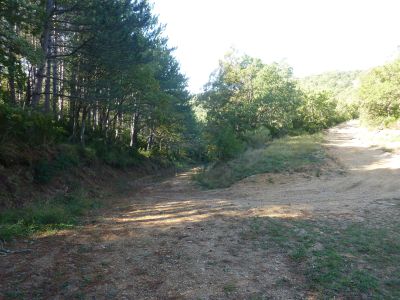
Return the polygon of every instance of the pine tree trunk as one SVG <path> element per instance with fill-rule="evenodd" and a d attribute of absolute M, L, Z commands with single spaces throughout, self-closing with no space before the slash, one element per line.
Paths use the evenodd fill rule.
<path fill-rule="evenodd" d="M 51 75 L 51 60 L 49 59 L 47 61 L 46 68 L 46 72 L 45 91 L 45 98 L 44 107 L 44 111 L 47 115 L 50 111 L 50 97 Z"/>
<path fill-rule="evenodd" d="M 64 82 L 63 84 L 64 76 L 64 64 L 61 60 L 59 72 L 61 80 L 60 80 L 59 84 L 59 88 L 58 88 L 60 95 L 58 99 L 59 121 L 60 119 L 61 121 L 64 117 L 64 95 L 63 97 L 64 89 Z"/>
<path fill-rule="evenodd" d="M 51 28 L 51 22 L 50 22 L 54 4 L 54 0 L 46 0 L 46 21 L 44 26 L 44 30 L 41 39 L 41 46 L 43 53 L 44 57 L 36 72 L 36 82 L 34 88 L 32 99 L 32 107 L 37 107 L 39 103 L 40 97 L 42 92 L 42 88 L 44 76 L 46 61 L 49 53 L 49 41 Z"/>
<path fill-rule="evenodd" d="M 57 111 L 58 95 L 58 78 L 57 80 L 58 74 L 58 67 L 56 57 L 52 61 L 52 77 L 53 75 L 52 82 L 52 94 L 53 92 L 52 99 L 52 109 L 53 115 L 55 119 L 59 119 L 59 115 L 57 115 Z M 53 52 L 54 56 L 56 56 L 58 52 L 57 49 L 57 34 L 54 30 L 53 35 Z"/>
<path fill-rule="evenodd" d="M 25 106 L 29 107 L 31 102 L 32 94 L 31 95 L 32 89 L 31 84 L 32 70 L 32 66 L 30 66 L 29 70 L 28 68 L 28 73 L 26 85 L 26 96 L 24 108 Z"/>
<path fill-rule="evenodd" d="M 8 81 L 9 85 L 10 95 L 10 104 L 12 105 L 16 105 L 16 98 L 15 83 L 14 72 L 11 72 L 9 75 Z"/>
<path fill-rule="evenodd" d="M 81 128 L 80 133 L 80 141 L 82 146 L 84 147 L 85 145 L 85 135 L 86 123 L 87 111 L 87 107 L 86 105 L 83 109 L 82 116 Z"/>
<path fill-rule="evenodd" d="M 154 131 L 153 126 L 151 129 L 150 136 L 149 136 L 147 145 L 146 150 L 149 151 L 151 150 L 154 140 Z"/>
<path fill-rule="evenodd" d="M 139 113 L 134 113 L 131 124 L 131 134 L 130 147 L 135 149 L 138 145 L 138 141 L 139 125 Z"/>

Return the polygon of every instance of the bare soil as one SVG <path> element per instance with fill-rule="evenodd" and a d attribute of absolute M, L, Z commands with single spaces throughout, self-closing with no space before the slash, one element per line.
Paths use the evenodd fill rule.
<path fill-rule="evenodd" d="M 348 220 L 362 220 L 377 214 L 376 219 L 390 217 L 400 200 L 400 154 L 397 147 L 386 151 L 371 138 L 370 132 L 360 128 L 357 122 L 352 121 L 329 130 L 326 135 L 325 147 L 331 161 L 324 166 L 318 177 L 307 173 L 285 174 L 265 174 L 249 177 L 229 188 L 214 190 L 202 190 L 191 181 L 191 172 L 183 173 L 158 183 L 145 186 L 139 191 L 127 192 L 126 197 L 113 199 L 115 203 L 112 209 L 104 210 L 101 215 L 89 217 L 86 225 L 76 230 L 59 232 L 55 235 L 39 236 L 32 240 L 16 241 L 6 246 L 12 249 L 30 248 L 33 252 L 0 257 L 0 298 L 48 299 L 302 299 L 316 297 L 304 285 L 304 276 L 298 272 L 289 257 L 277 247 L 257 247 L 243 239 L 244 229 L 254 216 L 278 218 L 325 219 L 341 222 Z"/>

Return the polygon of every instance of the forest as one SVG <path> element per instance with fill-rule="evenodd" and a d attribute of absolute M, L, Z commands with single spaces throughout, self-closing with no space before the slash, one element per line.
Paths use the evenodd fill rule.
<path fill-rule="evenodd" d="M 70 142 L 82 144 L 102 143 L 121 148 L 156 150 L 172 155 L 178 151 L 178 145 L 184 151 L 184 144 L 193 127 L 193 118 L 189 104 L 189 95 L 185 89 L 186 79 L 180 72 L 178 63 L 172 54 L 173 49 L 168 48 L 166 39 L 162 33 L 162 27 L 152 13 L 150 5 L 145 1 L 3 1 L 1 10 L 2 26 L 1 67 L 1 95 L 3 104 L 10 108 L 29 113 L 30 117 L 42 119 L 37 123 L 49 121 L 50 127 L 59 128 L 60 134 Z"/>
<path fill-rule="evenodd" d="M 187 89 L 187 80 L 183 74 L 160 24 L 147 1 L 19 1 L 3 0 L 1 11 L 2 25 L 1 65 L 2 139 L 1 159 L 5 164 L 10 161 L 13 137 L 34 147 L 41 143 L 69 143 L 92 147 L 99 153 L 108 148 L 131 155 L 162 156 L 175 160 L 180 158 L 214 160 L 231 158 L 260 134 L 266 139 L 303 132 L 315 132 L 360 115 L 366 120 L 379 122 L 387 125 L 399 119 L 399 109 L 397 83 L 399 77 L 398 60 L 370 71 L 336 72 L 296 79 L 290 66 L 277 64 L 264 64 L 260 59 L 240 55 L 233 50 L 227 53 L 211 77 L 202 94 L 190 95 Z M 34 125 L 29 130 L 24 122 Z M 105 158 L 112 162 L 113 157 Z"/>
<path fill-rule="evenodd" d="M 337 162 L 351 152 L 342 152 L 336 144 L 343 136 L 335 135 L 345 126 L 351 130 L 377 130 L 367 145 L 387 160 L 396 159 L 398 135 L 400 124 L 400 57 L 368 70 L 334 71 L 298 78 L 292 67 L 284 63 L 267 63 L 233 49 L 226 52 L 199 94 L 189 92 L 187 79 L 151 3 L 146 0 L 0 0 L 0 256 L 14 253 L 2 245 L 22 247 L 20 241 L 82 228 L 98 221 L 95 216 L 105 214 L 124 196 L 128 197 L 131 205 L 146 203 L 125 215 L 133 215 L 140 210 L 163 214 L 166 206 L 172 215 L 186 196 L 195 212 L 182 217 L 185 221 L 198 211 L 205 210 L 210 217 L 199 230 L 196 236 L 201 240 L 204 228 L 214 228 L 209 222 L 219 217 L 212 211 L 225 209 L 220 203 L 228 201 L 233 194 L 244 195 L 258 191 L 238 192 L 237 184 L 259 184 L 258 177 L 267 176 L 259 188 L 267 196 L 269 187 L 279 195 L 285 194 L 274 187 L 279 184 L 296 194 L 311 182 L 319 188 L 325 175 L 332 183 L 342 179 L 340 186 L 346 185 L 344 165 L 357 162 L 353 156 L 342 163 Z M 319 217 L 314 221 L 281 216 L 279 211 L 278 218 L 232 214 L 236 221 L 224 219 L 221 229 L 231 228 L 237 239 L 254 246 L 236 251 L 247 254 L 255 247 L 275 247 L 289 251 L 286 255 L 297 265 L 294 274 L 306 274 L 304 293 L 294 288 L 298 279 L 279 274 L 273 286 L 292 291 L 302 299 L 334 298 L 395 299 L 398 295 L 398 275 L 390 276 L 388 265 L 399 257 L 398 221 L 381 235 L 373 223 L 363 227 L 355 221 L 343 230 L 332 220 L 323 224 Z M 132 300 L 154 296 L 158 299 L 190 299 L 215 296 L 219 299 L 265 299 L 260 286 L 255 287 L 260 293 L 246 294 L 239 283 L 227 280 L 210 294 L 196 293 L 197 282 L 191 280 L 192 292 L 169 298 L 159 290 L 169 290 L 160 283 L 147 283 L 160 288 L 142 288 L 146 283 L 132 289 Z M 36 287 L 39 299 L 59 295 L 80 299 L 94 295 L 110 299 L 111 292 L 95 286 L 104 279 L 92 274 L 79 276 L 80 286 L 67 290 L 57 287 L 52 294 L 46 294 L 45 285 Z M 0 284 L 0 299 L 34 299 L 33 292 L 11 288 L 16 279 L 9 275 L 9 279 Z M 351 189 L 370 179 L 349 170 Z M 395 183 L 386 190 L 388 202 L 398 200 L 398 189 Z M 170 177 L 172 173 L 177 179 L 167 184 L 147 182 L 148 178 Z M 228 250 L 227 263 L 238 257 L 257 266 L 252 259 Z M 90 247 L 81 242 L 76 251 L 84 257 L 96 242 L 95 238 Z M 146 260 L 142 273 L 154 279 L 157 275 L 148 273 L 155 264 Z M 166 205 L 154 206 L 154 199 L 163 199 L 165 191 L 171 198 Z M 170 232 L 184 241 L 189 234 L 180 232 L 174 224 Z M 308 196 L 323 209 L 330 210 L 313 193 Z M 380 131 L 388 133 L 383 147 L 376 139 Z M 209 210 L 195 200 L 203 197 L 212 203 Z M 199 221 L 188 221 L 182 230 L 195 229 Z M 163 256 L 159 263 L 169 265 L 174 253 Z M 163 246 L 169 243 L 158 231 L 154 231 Z M 290 215 L 292 200 L 281 200 L 289 203 L 283 214 Z M 299 191 L 293 190 L 292 180 L 300 180 Z M 387 260 L 374 259 L 381 251 L 387 255 Z M 178 179 L 182 171 L 190 173 L 189 179 Z M 157 255 L 163 250 L 148 240 Z M 112 255 L 115 245 L 103 243 Z M 203 269 L 211 268 L 218 258 L 214 258 Z M 368 235 L 367 230 L 372 235 L 359 240 L 352 236 Z M 116 287 L 114 298 L 121 298 L 120 289 Z M 150 193 L 140 192 L 148 186 L 154 186 Z M 349 138 L 350 142 L 368 136 L 360 132 L 361 137 Z M 222 279 L 231 271 L 225 273 L 212 273 Z M 397 172 L 394 161 L 387 169 Z M 201 250 L 181 248 L 181 253 Z M 368 272 L 363 263 L 378 271 Z M 347 244 L 353 244 L 348 253 L 344 253 Z M 269 297 L 274 300 L 280 297 L 278 292 Z M 343 213 L 338 206 L 332 215 Z M 68 276 L 67 284 L 73 285 L 73 278 Z M 338 198 L 351 199 L 350 195 L 344 194 Z M 241 199 L 231 198 L 240 207 Z M 211 189 L 223 196 L 215 198 Z M 154 221 L 154 228 L 165 226 Z M 400 271 L 397 260 L 394 274 Z M 357 266 L 350 272 L 347 264 Z M 223 240 L 210 233 L 211 239 Z M 239 273 L 247 269 L 240 264 Z M 330 236 L 324 240 L 324 231 Z M 124 227 L 128 231 L 138 228 Z M 300 209 L 295 216 L 303 215 Z M 6 262 L 2 267 L 10 269 Z"/>

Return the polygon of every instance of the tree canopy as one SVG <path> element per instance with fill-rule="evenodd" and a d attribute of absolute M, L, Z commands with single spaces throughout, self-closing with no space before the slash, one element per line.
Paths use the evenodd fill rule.
<path fill-rule="evenodd" d="M 84 143 L 102 139 L 103 143 L 120 144 L 133 149 L 144 149 L 171 153 L 177 150 L 189 136 L 194 120 L 189 103 L 189 95 L 186 89 L 186 79 L 180 71 L 179 64 L 173 54 L 173 50 L 167 46 L 167 39 L 163 34 L 163 28 L 159 23 L 148 1 L 144 0 L 59 0 L 38 0 L 34 1 L 18 0 L 2 0 L 0 7 L 1 26 L 0 33 L 0 63 L 1 99 L 10 105 L 42 113 L 67 126 L 70 134 L 69 140 Z"/>
<path fill-rule="evenodd" d="M 395 61 L 373 69 L 362 78 L 359 94 L 362 100 L 360 105 L 362 116 L 365 118 L 383 122 L 385 123 L 392 122 L 400 118 L 400 59 L 396 59 Z"/>
<path fill-rule="evenodd" d="M 207 113 L 206 120 L 206 137 L 210 144 L 209 151 L 212 155 L 221 158 L 229 158 L 244 147 L 243 143 L 248 143 L 256 135 L 259 140 L 268 137 L 276 137 L 295 131 L 307 131 L 314 132 L 320 129 L 329 127 L 340 120 L 336 111 L 337 103 L 328 92 L 311 92 L 301 89 L 299 83 L 293 76 L 292 69 L 286 65 L 274 63 L 266 64 L 260 60 L 246 55 L 240 56 L 232 50 L 220 61 L 218 69 L 212 75 L 210 81 L 206 86 L 204 93 L 198 97 L 198 102 Z"/>

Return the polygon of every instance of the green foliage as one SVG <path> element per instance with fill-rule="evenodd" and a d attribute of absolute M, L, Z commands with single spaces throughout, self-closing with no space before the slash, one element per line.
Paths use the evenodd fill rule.
<path fill-rule="evenodd" d="M 271 173 L 289 171 L 303 171 L 315 168 L 324 160 L 324 154 L 320 144 L 321 140 L 321 135 L 305 135 L 296 137 L 286 137 L 274 140 L 264 148 L 254 149 L 249 149 L 238 157 L 227 162 L 223 162 L 217 163 L 207 170 L 194 176 L 196 181 L 206 188 L 216 188 L 227 187 L 244 178 L 255 174 L 264 173 Z"/>
<path fill-rule="evenodd" d="M 345 120 L 354 119 L 359 117 L 359 105 L 358 88 L 361 76 L 363 75 L 363 71 L 353 71 L 341 72 L 338 71 L 334 72 L 328 72 L 317 75 L 309 76 L 299 79 L 299 85 L 303 90 L 312 91 L 316 94 L 321 93 L 329 93 L 331 98 L 337 103 L 336 112 L 341 119 L 341 121 Z"/>
<path fill-rule="evenodd" d="M 245 132 L 262 127 L 266 128 L 275 136 L 288 131 L 292 126 L 292 122 L 299 99 L 295 82 L 292 77 L 291 69 L 286 66 L 277 64 L 265 65 L 260 60 L 247 56 L 239 57 L 233 53 L 228 53 L 220 63 L 219 68 L 210 82 L 206 91 L 197 100 L 207 112 L 207 126 L 214 129 L 228 126 L 235 130 L 235 134 L 239 137 Z"/>
<path fill-rule="evenodd" d="M 78 147 L 77 151 L 78 150 L 79 151 L 80 161 L 83 161 L 88 165 L 96 164 L 99 160 L 95 148 L 91 147 Z"/>
<path fill-rule="evenodd" d="M 212 133 L 212 139 L 213 143 L 208 147 L 208 156 L 214 159 L 224 160 L 228 160 L 234 157 L 243 151 L 244 147 L 243 143 L 235 135 L 233 129 L 228 126 L 217 129 L 218 130 Z"/>
<path fill-rule="evenodd" d="M 209 146 L 208 157 L 212 160 L 225 160 L 233 158 L 239 154 L 246 148 L 254 148 L 263 146 L 271 139 L 290 133 L 314 133 L 350 118 L 350 114 L 342 114 L 341 107 L 331 93 L 320 91 L 303 91 L 298 88 L 299 84 L 293 77 L 291 68 L 285 65 L 273 64 L 263 64 L 260 60 L 246 56 L 238 56 L 232 51 L 220 62 L 218 70 L 214 73 L 204 93 L 198 96 L 195 100 L 196 109 L 205 112 L 205 139 Z M 244 145 L 239 147 L 240 143 Z"/>
<path fill-rule="evenodd" d="M 71 168 L 79 165 L 81 161 L 81 153 L 86 151 L 79 151 L 80 146 L 74 145 L 62 144 L 57 147 L 55 156 L 52 158 L 49 156 L 43 158 L 33 164 L 33 173 L 35 182 L 41 184 L 45 184 L 50 182 L 52 178 L 58 174 Z"/>
<path fill-rule="evenodd" d="M 243 133 L 241 138 L 249 148 L 259 148 L 267 145 L 272 139 L 271 133 L 269 129 L 265 127 L 260 127 L 253 130 L 248 130 Z"/>
<path fill-rule="evenodd" d="M 363 118 L 373 122 L 390 123 L 400 118 L 400 59 L 398 59 L 393 62 L 380 67 L 375 68 L 362 78 L 360 90 L 361 106 L 361 113 Z"/>
<path fill-rule="evenodd" d="M 14 108 L 4 104 L 0 104 L 0 138 L 5 141 L 14 140 L 22 141 L 29 146 L 46 145 L 58 142 L 65 138 L 66 132 L 62 124 L 55 121 L 51 118 L 45 115 L 35 112 L 22 110 L 18 108 Z"/>
<path fill-rule="evenodd" d="M 229 283 L 223 286 L 223 290 L 226 296 L 230 295 L 231 294 L 237 290 L 237 288 L 235 284 L 233 283 Z"/>
<path fill-rule="evenodd" d="M 96 163 L 101 162 L 110 166 L 121 169 L 138 166 L 148 159 L 141 154 L 124 147 L 118 147 L 114 145 L 110 146 L 102 144 L 95 144 L 85 147 L 79 145 L 69 144 L 61 144 L 56 147 L 56 152 L 39 160 L 33 164 L 33 173 L 35 182 L 41 184 L 47 184 L 56 176 L 74 167 L 96 164 Z"/>
<path fill-rule="evenodd" d="M 0 102 L 15 107 L 22 107 L 29 112 L 16 111 L 21 120 L 8 119 L 16 139 L 29 138 L 29 144 L 51 144 L 55 129 L 62 128 L 70 141 L 84 146 L 100 138 L 108 148 L 122 148 L 102 157 L 111 165 L 133 165 L 126 149 L 130 147 L 132 152 L 144 150 L 168 157 L 191 155 L 190 143 L 196 123 L 189 102 L 189 96 L 186 90 L 186 78 L 181 74 L 179 64 L 173 55 L 173 49 L 168 47 L 168 40 L 163 34 L 163 28 L 152 11 L 152 6 L 147 0 L 129 1 L 72 0 L 48 1 L 3 0 L 0 5 L 1 33 L 2 44 L 0 51 Z M 122 154 L 123 163 L 117 162 L 117 156 Z M 2 148 L 12 149 L 6 136 L 7 144 Z M 26 134 L 29 129 L 33 134 Z M 0 131 L 0 138 L 5 134 Z M 27 120 L 31 118 L 31 125 Z"/>
<path fill-rule="evenodd" d="M 297 117 L 294 121 L 294 127 L 300 129 L 313 133 L 332 126 L 340 122 L 345 120 L 345 118 L 340 116 L 340 114 L 336 111 L 337 107 L 337 101 L 332 98 L 327 92 L 313 92 L 303 92 L 303 99 L 297 111 L 298 112 Z"/>
<path fill-rule="evenodd" d="M 38 159 L 37 155 L 42 156 L 41 158 L 45 158 L 47 148 L 52 147 L 66 139 L 66 131 L 61 123 L 57 122 L 46 116 L 36 112 L 32 112 L 24 111 L 18 108 L 13 108 L 4 104 L 0 104 L 0 163 L 6 166 L 22 163 L 29 164 Z"/>
<path fill-rule="evenodd" d="M 317 75 L 308 76 L 303 78 L 299 78 L 299 83 L 302 88 L 306 90 L 312 90 L 318 92 L 331 92 L 334 98 L 340 101 L 354 101 L 357 97 L 357 84 L 362 73 L 361 71 L 353 71 L 341 72 L 337 71 L 335 72 L 328 72 Z"/>
<path fill-rule="evenodd" d="M 18 237 L 23 237 L 31 235 L 37 232 L 41 232 L 51 230 L 70 228 L 78 223 L 79 217 L 83 215 L 90 209 L 98 207 L 99 203 L 90 198 L 81 190 L 78 189 L 71 193 L 57 197 L 52 200 L 47 202 L 35 202 L 21 209 L 10 209 L 0 213 L 0 239 L 7 240 Z"/>
<path fill-rule="evenodd" d="M 16 107 L 11 107 L 5 104 L 0 104 L 0 164 L 7 166 L 11 166 L 20 164 L 24 164 L 31 167 L 34 181 L 39 184 L 47 184 L 56 176 L 60 175 L 74 167 L 99 163 L 104 163 L 114 167 L 124 168 L 137 166 L 148 160 L 137 151 L 121 144 L 109 143 L 103 139 L 98 139 L 94 132 L 87 146 L 68 143 L 68 125 L 55 121 L 50 117 L 34 111 L 25 111 Z M 148 153 L 153 155 L 153 151 Z"/>
<path fill-rule="evenodd" d="M 99 157 L 107 164 L 114 167 L 121 168 L 125 168 L 139 165 L 141 160 L 145 157 L 128 149 L 114 147 L 110 147 L 106 152 L 102 152 L 102 153 Z"/>
<path fill-rule="evenodd" d="M 0 82 L 4 79 L 15 83 L 19 90 L 23 90 L 23 84 L 27 77 L 25 70 L 26 66 L 21 59 L 26 59 L 30 61 L 38 62 L 42 54 L 32 42 L 29 35 L 34 33 L 42 19 L 40 14 L 41 10 L 40 6 L 37 1 L 13 0 L 2 0 L 0 7 L 0 18 L 1 22 L 0 33 L 2 40 L 2 45 L 0 48 L 0 66 L 5 67 L 0 74 Z M 0 84 L 0 96 L 7 102 L 14 104 L 10 94 L 5 91 Z"/>

